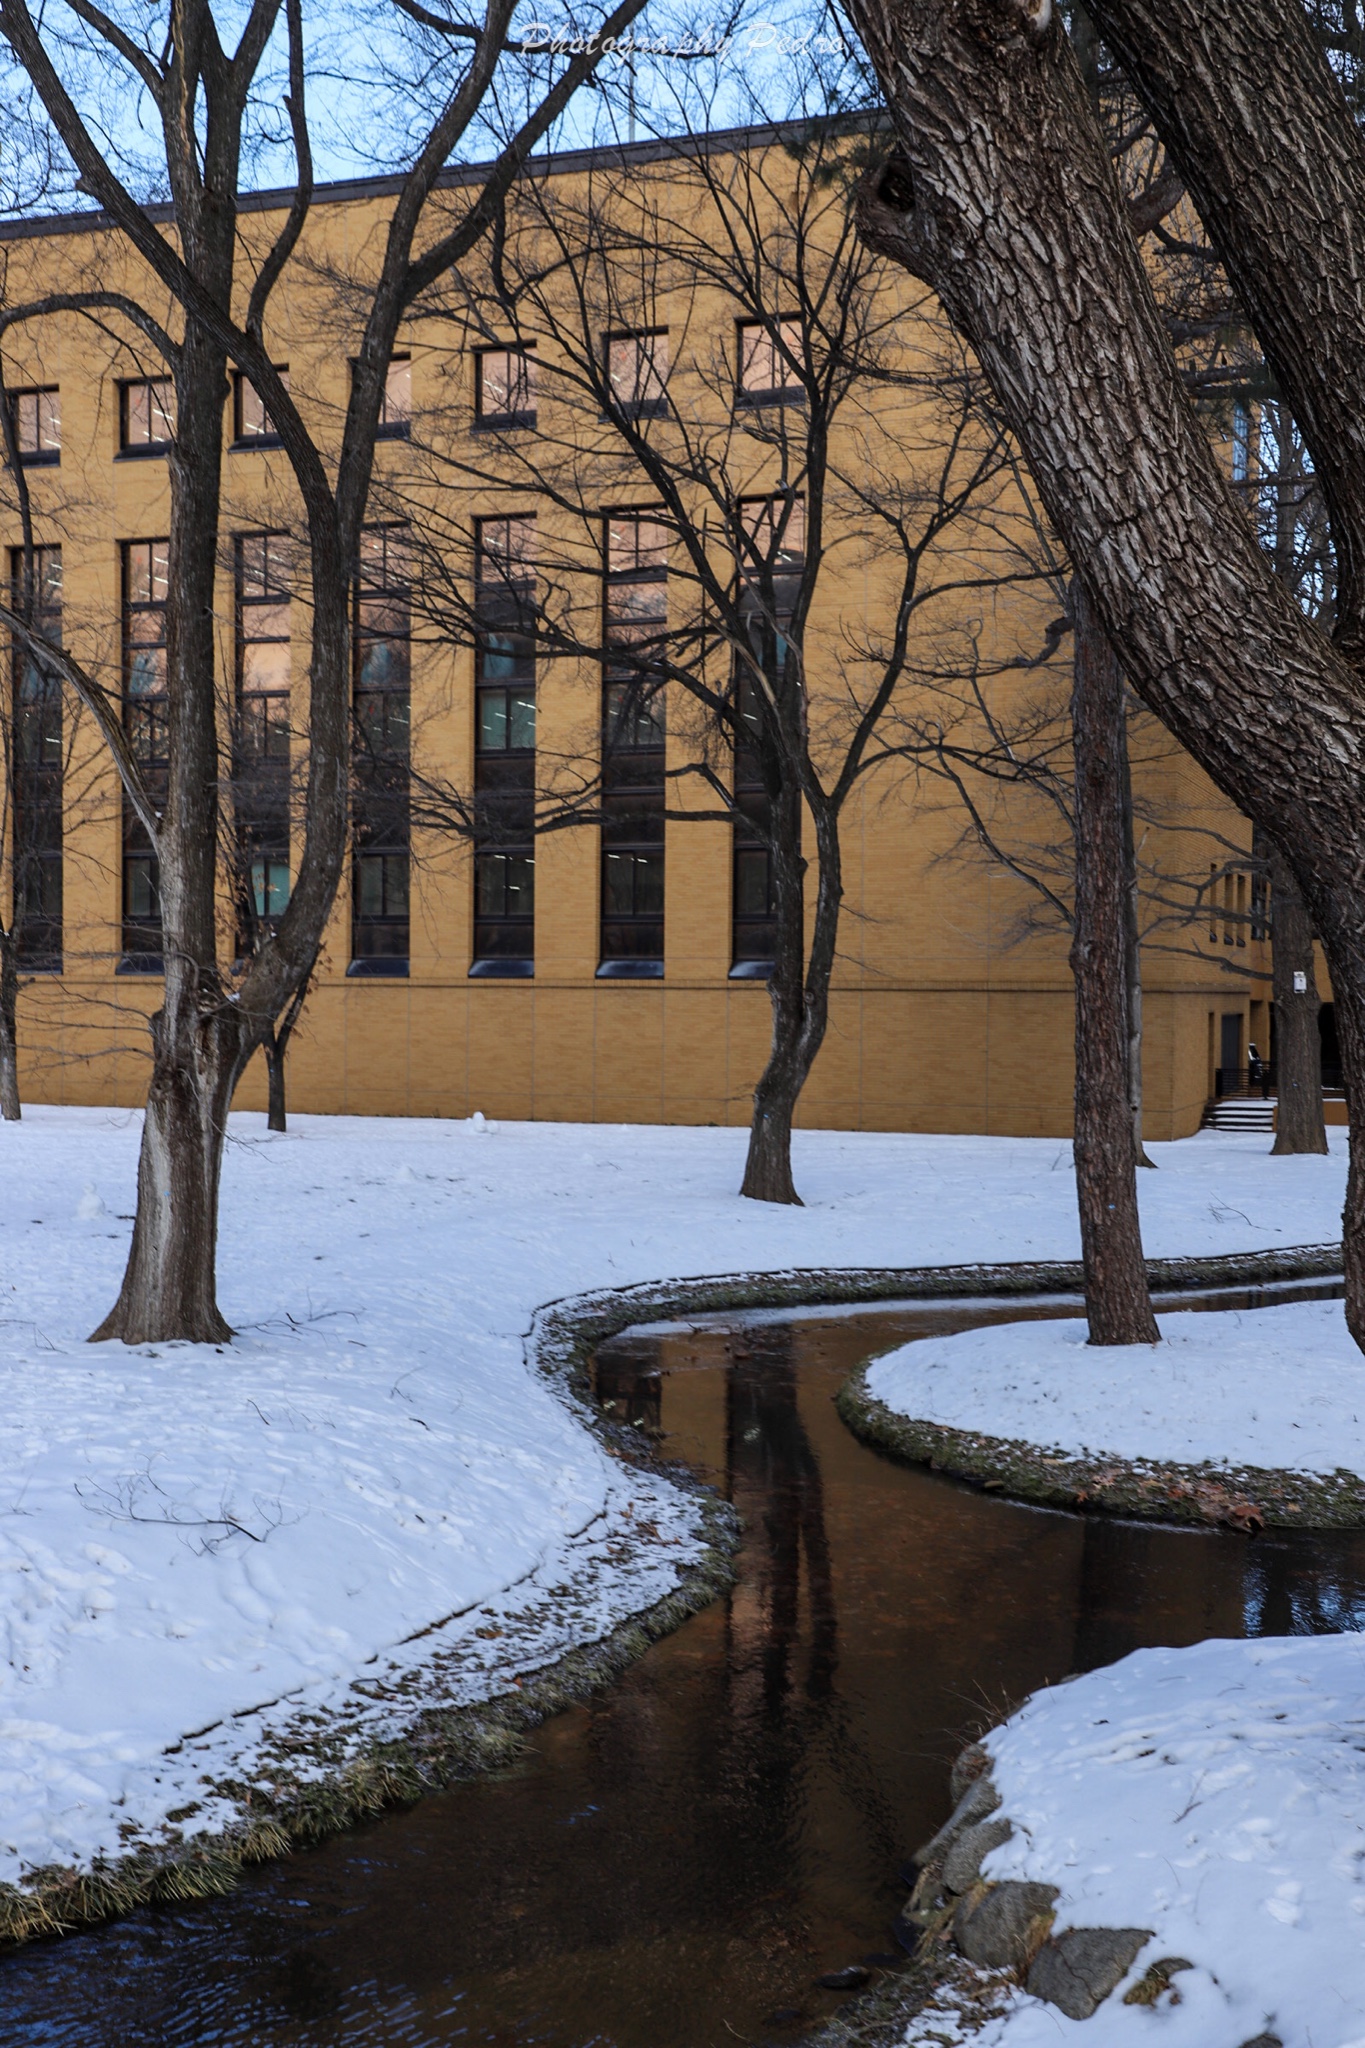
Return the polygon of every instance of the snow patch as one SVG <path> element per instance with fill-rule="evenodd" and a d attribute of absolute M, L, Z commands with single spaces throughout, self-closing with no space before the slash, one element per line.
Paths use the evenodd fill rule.
<path fill-rule="evenodd" d="M 1346 1328 L 1343 1303 L 1306 1301 L 1247 1311 L 1185 1311 L 1159 1317 L 1160 1346 L 1090 1347 L 1084 1318 L 1006 1324 L 913 1342 L 879 1358 L 866 1372 L 867 1391 L 888 1408 L 913 1419 L 1038 1445 L 1042 1450 L 1172 1463 L 1272 1467 L 1325 1475 L 1341 1469 L 1365 1475 L 1365 1359 Z"/>

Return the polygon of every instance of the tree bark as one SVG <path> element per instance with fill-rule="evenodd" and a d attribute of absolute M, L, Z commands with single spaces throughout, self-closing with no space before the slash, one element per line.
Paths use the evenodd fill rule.
<path fill-rule="evenodd" d="M 1326 497 L 1337 563 L 1336 638 L 1353 659 L 1365 658 L 1365 419 L 1357 399 L 1365 374 L 1365 331 L 1359 291 L 1359 229 L 1365 213 L 1365 143 L 1302 0 L 1087 0 L 1088 12 L 1150 114 L 1209 234 L 1309 449 Z"/>
<path fill-rule="evenodd" d="M 277 1034 L 265 1041 L 264 1049 L 268 1080 L 268 1101 L 267 1130 L 283 1133 L 287 1130 L 285 1059 L 284 1048 L 280 1045 Z"/>
<path fill-rule="evenodd" d="M 143 1128 L 135 1227 L 120 1296 L 91 1340 L 223 1342 L 232 1334 L 217 1308 L 215 1283 L 218 1180 L 226 1116 L 250 1042 L 239 1010 L 229 1005 L 217 958 L 218 801 L 219 765 L 214 643 L 223 412 L 228 392 L 226 352 L 188 315 L 176 381 L 177 423 L 169 459 L 171 495 L 166 622 L 167 783 L 157 842 L 164 976 L 164 1002 L 152 1020 L 153 1070 Z M 232 213 L 224 219 L 210 217 L 185 232 L 186 246 L 196 271 L 220 299 L 230 294 L 233 253 Z"/>
<path fill-rule="evenodd" d="M 749 1142 L 741 1194 L 752 1199 L 801 1206 L 791 1165 L 791 1134 L 796 1105 L 827 1031 L 829 987 L 841 894 L 837 823 L 823 819 L 817 821 L 817 845 L 825 849 L 820 859 L 815 923 L 809 963 L 806 958 L 804 880 L 807 865 L 801 851 L 803 814 L 800 795 L 788 776 L 770 797 L 775 889 L 775 958 L 769 988 L 773 1025 L 769 1058 L 755 1090 Z"/>
<path fill-rule="evenodd" d="M 974 348 L 1019 439 L 1048 514 L 1090 590 L 1130 684 L 1232 801 L 1261 827 L 1290 862 L 1330 962 L 1352 1120 L 1344 1242 L 1348 1327 L 1365 1348 L 1365 822 L 1358 795 L 1365 773 L 1365 704 L 1357 671 L 1275 578 L 1186 393 L 1077 66 L 1054 6 L 1017 0 L 854 0 L 854 16 L 889 101 L 900 142 L 891 159 L 862 186 L 859 221 L 870 240 L 931 286 Z M 1309 306 L 1321 263 L 1344 264 L 1362 220 L 1348 163 L 1311 222 L 1295 213 L 1296 252 L 1278 235 L 1261 251 L 1279 295 L 1297 291 Z M 1319 293 L 1324 324 L 1299 323 L 1307 354 L 1295 376 L 1338 381 L 1350 321 L 1360 361 L 1365 339 L 1353 258 Z M 1298 167 L 1323 134 L 1320 162 L 1335 171 L 1362 146 L 1335 118 L 1314 124 L 1333 82 L 1316 55 L 1314 76 L 1293 74 L 1303 119 L 1282 141 Z M 1203 34 L 1227 18 L 1282 23 L 1286 50 L 1299 51 L 1304 17 L 1292 0 L 1223 0 L 1218 9 L 1195 8 Z M 1247 147 L 1238 162 L 1248 210 L 1274 211 L 1280 159 Z M 1234 65 L 1222 102 L 1252 121 L 1264 96 L 1265 78 Z M 1220 230 L 1255 261 L 1256 235 L 1241 222 L 1241 191 L 1224 194 Z M 1335 500 L 1365 533 L 1365 500 L 1345 463 L 1336 471 Z M 1178 162 L 1201 205 L 1192 159 L 1206 146 L 1195 138 Z M 1168 59 L 1179 70 L 1182 37 L 1168 32 Z M 1119 0 L 1097 11 L 1106 35 Z"/>
<path fill-rule="evenodd" d="M 17 1122 L 22 1117 L 18 1079 L 17 1050 L 17 1018 L 18 976 L 13 937 L 7 933 L 0 933 L 0 1119 Z"/>
<path fill-rule="evenodd" d="M 1318 1022 L 1320 1001 L 1316 983 L 1312 926 L 1288 863 L 1272 848 L 1269 859 L 1273 984 L 1275 1010 L 1276 1134 L 1271 1156 L 1328 1152 L 1322 1097 L 1321 1042 Z M 1302 976 L 1302 990 L 1295 982 Z"/>
<path fill-rule="evenodd" d="M 1099 1345 L 1153 1344 L 1159 1341 L 1143 1260 L 1129 1091 L 1129 1009 L 1127 995 L 1127 871 L 1124 828 L 1125 724 L 1122 674 L 1103 629 L 1078 577 L 1072 580 L 1075 669 L 1073 704 L 1076 875 L 1074 932 L 1070 958 L 1075 982 L 1075 1099 L 1074 1154 L 1090 1344 Z"/>
<path fill-rule="evenodd" d="M 1121 767 L 1123 816 L 1125 978 L 1127 1019 L 1127 1082 L 1135 1163 L 1138 1167 L 1155 1170 L 1155 1164 L 1146 1153 L 1143 1137 L 1143 1001 L 1141 971 L 1140 890 L 1136 850 L 1126 706 L 1122 729 L 1122 758 Z"/>
<path fill-rule="evenodd" d="M 93 1343 L 116 1337 L 131 1345 L 175 1338 L 216 1344 L 229 1341 L 233 1332 L 220 1313 L 216 1298 L 216 1251 L 219 1186 L 226 1121 L 242 1060 L 228 1033 L 208 1020 L 192 1045 L 188 1069 L 176 1052 L 168 1056 L 161 1045 L 169 1025 L 164 1009 L 153 1018 L 154 1070 L 145 1113 L 139 1161 L 136 1218 L 126 1270 L 117 1303 L 90 1339 Z"/>

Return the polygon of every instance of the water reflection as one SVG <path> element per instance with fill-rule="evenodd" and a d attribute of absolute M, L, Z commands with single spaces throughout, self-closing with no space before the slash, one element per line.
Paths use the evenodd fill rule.
<path fill-rule="evenodd" d="M 41 2048 L 433 2048 L 728 2048 L 733 2039 L 788 2043 L 839 2002 L 815 1983 L 820 1973 L 886 1950 L 901 1858 L 942 1819 L 948 1762 L 963 1739 L 1036 1686 L 1148 1645 L 1232 1634 L 1365 1627 L 1365 1538 L 1357 1534 L 1241 1537 L 1226 1531 L 1174 1530 L 1025 1508 L 892 1463 L 858 1443 L 839 1423 L 831 1398 L 854 1362 L 905 1337 L 1001 1316 L 1001 1308 L 943 1304 L 857 1316 L 631 1335 L 602 1348 L 599 1396 L 729 1493 L 745 1519 L 738 1588 L 644 1657 L 609 1694 L 546 1725 L 514 1774 L 458 1790 L 251 1877 L 233 1897 L 206 1907 L 141 1914 L 118 1926 L 18 1954 L 0 1966 L 0 2039 Z M 1055 1302 L 1004 1310 L 1057 1314 Z"/>

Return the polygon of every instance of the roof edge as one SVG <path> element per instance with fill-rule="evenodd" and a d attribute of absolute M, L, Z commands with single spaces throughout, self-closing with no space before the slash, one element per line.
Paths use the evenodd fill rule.
<path fill-rule="evenodd" d="M 850 133 L 875 125 L 876 114 L 838 115 L 825 124 L 815 120 L 769 123 L 623 143 L 554 151 L 528 158 L 523 176 L 570 175 L 602 167 L 644 165 L 691 154 L 711 155 L 769 146 L 810 134 L 823 125 Z M 106 211 L 90 210 L 0 220 L 0 243 L 72 234 L 118 232 L 116 223 Z M 405 173 L 332 181 L 314 186 L 313 208 L 397 194 L 405 181 Z M 239 194 L 236 206 L 240 214 L 286 210 L 294 198 L 295 187 L 286 186 Z M 447 167 L 437 178 L 436 189 L 454 189 L 482 184 L 498 159 L 488 159 L 467 165 Z M 145 217 L 156 223 L 173 223 L 176 214 L 170 201 L 144 206 Z"/>

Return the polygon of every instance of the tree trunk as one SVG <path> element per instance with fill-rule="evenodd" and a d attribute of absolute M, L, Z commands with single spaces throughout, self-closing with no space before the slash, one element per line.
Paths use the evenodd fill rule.
<path fill-rule="evenodd" d="M 92 1336 L 92 1343 L 116 1337 L 131 1344 L 180 1339 L 209 1343 L 226 1343 L 232 1334 L 216 1303 L 216 1254 L 219 1183 L 227 1115 L 241 1065 L 240 1033 L 234 1018 L 204 1019 L 189 1070 L 162 1049 L 168 1023 L 163 1010 L 152 1021 L 156 1059 L 145 1115 L 139 1162 L 136 1221 L 122 1288 L 113 1310 Z"/>
<path fill-rule="evenodd" d="M 776 938 L 774 971 L 768 988 L 774 1017 L 771 1054 L 756 1090 L 742 1195 L 755 1199 L 801 1205 L 791 1170 L 791 1129 L 797 1102 L 827 1032 L 829 994 L 842 898 L 841 861 L 837 812 L 814 791 L 812 809 L 819 867 L 816 906 L 809 961 L 805 949 L 804 908 L 805 861 L 800 852 L 803 811 L 800 793 L 787 788 L 772 803 L 776 847 Z"/>
<path fill-rule="evenodd" d="M 1128 724 L 1125 705 L 1122 740 L 1124 878 L 1125 981 L 1127 1005 L 1127 1085 L 1136 1166 L 1155 1170 L 1155 1164 L 1146 1153 L 1143 1138 L 1143 1081 L 1142 1077 L 1143 1007 L 1141 971 L 1140 902 L 1134 826 L 1130 761 L 1127 739 Z"/>
<path fill-rule="evenodd" d="M 225 1341 L 231 1333 L 215 1302 L 218 1183 L 226 1118 L 251 1034 L 240 1007 L 227 1005 L 217 958 L 218 745 L 214 615 L 223 413 L 228 390 L 226 355 L 195 320 L 187 319 L 176 387 L 178 420 L 170 454 L 171 506 L 166 623 L 167 774 L 157 842 L 164 976 L 164 1002 L 152 1019 L 153 1071 L 143 1128 L 135 1227 L 120 1296 L 91 1339 Z M 225 281 L 231 278 L 230 241 L 217 266 Z"/>
<path fill-rule="evenodd" d="M 1272 846 L 1268 863 L 1271 892 L 1271 925 L 1275 1022 L 1274 1056 L 1277 1076 L 1276 1134 L 1271 1156 L 1311 1153 L 1324 1154 L 1329 1150 L 1323 1114 L 1319 1017 L 1320 1000 L 1316 984 L 1313 933 L 1302 896 L 1284 858 Z"/>
<path fill-rule="evenodd" d="M 13 937 L 3 932 L 0 936 L 0 1118 L 6 1121 L 19 1121 L 21 1116 L 17 1060 L 17 1014 L 18 976 Z"/>
<path fill-rule="evenodd" d="M 1127 877 L 1124 824 L 1124 707 L 1122 675 L 1108 640 L 1078 577 L 1072 581 L 1075 670 L 1073 705 L 1076 875 L 1075 921 L 1071 960 L 1075 984 L 1075 1037 L 1076 1059 L 1074 1153 L 1090 1343 L 1097 1346 L 1158 1343 L 1142 1251 L 1129 1090 L 1129 1012 L 1126 983 Z"/>
<path fill-rule="evenodd" d="M 287 1129 L 286 1102 L 285 1047 L 280 1041 L 280 1034 L 272 1033 L 263 1046 L 268 1078 L 268 1108 L 267 1127 L 270 1131 L 284 1133 Z"/>
<path fill-rule="evenodd" d="M 1131 686 L 1230 799 L 1274 841 L 1290 863 L 1329 959 L 1350 1106 L 1351 1160 L 1343 1232 L 1347 1326 L 1365 1349 L 1365 828 L 1360 801 L 1365 725 L 1359 669 L 1308 617 L 1275 576 L 1185 390 L 1058 8 L 1005 0 L 853 0 L 853 15 L 886 95 L 898 137 L 895 153 L 860 189 L 859 220 L 867 239 L 930 286 L 975 350 L 1036 482 L 1048 516 L 1087 583 Z M 1205 189 L 1216 192 L 1215 236 L 1241 290 L 1288 309 L 1292 338 L 1272 358 L 1278 380 L 1309 433 L 1299 387 L 1317 392 L 1315 419 L 1336 422 L 1311 444 L 1316 472 L 1333 471 L 1333 529 L 1352 524 L 1365 562 L 1365 423 L 1354 400 L 1365 345 L 1356 256 L 1365 206 L 1365 154 L 1339 89 L 1310 39 L 1298 0 L 1225 0 L 1216 8 L 1173 0 L 1142 47 L 1167 66 L 1179 108 L 1151 103 L 1158 127 L 1184 120 L 1176 161 L 1203 212 Z M 1236 38 L 1279 51 L 1270 110 L 1263 76 Z M 1136 18 L 1140 0 L 1095 0 L 1096 19 L 1107 40 L 1121 9 Z M 1210 125 L 1184 99 L 1187 76 L 1219 97 Z M 1229 36 L 1216 67 L 1203 62 L 1207 43 Z M 1270 353 L 1258 302 L 1249 308 Z M 1218 154 L 1233 147 L 1235 176 Z"/>
<path fill-rule="evenodd" d="M 754 1092 L 749 1144 L 740 1195 L 755 1200 L 800 1206 L 791 1166 L 791 1131 L 797 1100 L 810 1066 L 803 1062 L 805 935 L 804 859 L 801 852 L 802 817 L 800 799 L 775 766 L 771 741 L 762 741 L 768 789 L 775 906 L 774 960 L 768 986 L 772 1017 L 772 1036 L 769 1057 Z"/>

